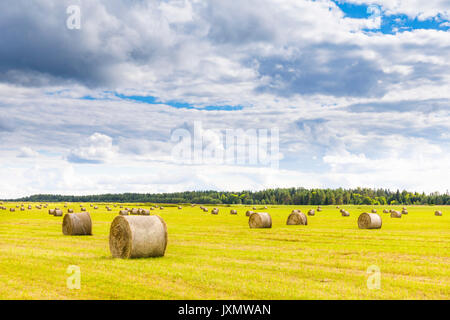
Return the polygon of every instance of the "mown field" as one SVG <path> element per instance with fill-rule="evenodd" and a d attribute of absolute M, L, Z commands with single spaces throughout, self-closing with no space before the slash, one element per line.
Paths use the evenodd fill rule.
<path fill-rule="evenodd" d="M 111 258 L 108 240 L 110 224 L 119 211 L 118 207 L 107 213 L 103 202 L 97 211 L 86 205 L 93 219 L 93 236 L 64 236 L 61 231 L 62 217 L 49 216 L 47 209 L 10 212 L 0 210 L 0 299 L 446 299 L 450 299 L 450 211 L 448 207 L 408 206 L 409 214 L 399 219 L 392 219 L 389 214 L 382 213 L 382 205 L 376 208 L 384 220 L 381 230 L 360 230 L 357 226 L 357 215 L 373 207 L 341 206 L 350 212 L 350 217 L 344 218 L 334 206 L 322 206 L 324 210 L 308 218 L 308 226 L 286 226 L 286 218 L 294 208 L 307 212 L 313 206 L 271 206 L 264 210 L 259 206 L 257 211 L 270 212 L 273 222 L 273 229 L 250 229 L 245 211 L 252 208 L 243 206 L 221 207 L 217 216 L 202 212 L 198 207 L 185 206 L 182 210 L 166 205 L 164 210 L 152 211 L 162 217 L 168 225 L 169 241 L 165 256 L 161 258 L 123 260 Z M 68 289 L 66 283 L 68 265 L 80 266 L 81 272 L 81 289 Z M 377 265 L 380 269 L 381 289 L 367 288 L 368 266 Z M 141 204 L 127 204 L 128 207 L 150 208 Z M 48 208 L 63 208 L 65 204 L 50 204 Z M 230 209 L 238 209 L 238 216 L 229 215 Z M 434 210 L 442 210 L 443 217 L 434 216 Z M 77 212 L 80 205 L 76 203 L 68 205 Z M 14 204 L 4 203 L 8 209 Z M 400 210 L 402 206 L 391 207 Z"/>

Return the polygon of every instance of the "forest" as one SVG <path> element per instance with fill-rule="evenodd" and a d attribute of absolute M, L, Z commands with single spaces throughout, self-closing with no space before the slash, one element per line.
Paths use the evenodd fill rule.
<path fill-rule="evenodd" d="M 211 204 L 232 204 L 263 205 L 267 204 L 276 205 L 342 205 L 346 204 L 363 205 L 394 205 L 398 204 L 409 205 L 450 205 L 450 193 L 441 194 L 437 192 L 428 194 L 404 191 L 392 191 L 385 189 L 358 188 L 352 189 L 317 189 L 295 188 L 277 188 L 258 191 L 227 192 L 223 191 L 191 191 L 171 193 L 132 193 L 89 195 L 80 196 L 64 195 L 41 194 L 15 199 L 4 199 L 4 201 L 43 202 L 116 202 L 131 203 L 135 202 L 166 203 L 180 204 L 184 203 Z"/>

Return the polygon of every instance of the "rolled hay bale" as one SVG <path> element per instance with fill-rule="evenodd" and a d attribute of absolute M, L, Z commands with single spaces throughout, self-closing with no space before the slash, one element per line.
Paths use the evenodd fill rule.
<path fill-rule="evenodd" d="M 86 212 L 88 210 L 84 207 L 83 206 L 80 210 L 83 212 Z"/>
<path fill-rule="evenodd" d="M 10 208 L 10 212 L 15 212 L 15 208 Z"/>
<path fill-rule="evenodd" d="M 442 212 L 440 211 L 435 211 L 435 216 L 442 216 Z"/>
<path fill-rule="evenodd" d="M 56 210 L 54 209 L 49 209 L 48 211 L 49 215 L 54 215 Z"/>
<path fill-rule="evenodd" d="M 264 206 L 264 209 L 267 209 L 267 206 Z"/>
<path fill-rule="evenodd" d="M 247 212 L 246 210 L 246 215 L 247 217 L 252 216 L 250 215 L 254 213 L 254 212 L 249 210 Z"/>
<path fill-rule="evenodd" d="M 322 210 L 321 206 L 320 208 L 319 206 L 317 209 L 318 212 L 321 212 Z"/>
<path fill-rule="evenodd" d="M 92 203 L 91 205 L 90 203 L 90 207 L 93 207 Z"/>
<path fill-rule="evenodd" d="M 272 221 L 271 217 L 269 213 L 263 212 L 255 212 L 250 215 L 249 220 L 249 224 L 250 228 L 271 228 L 272 226 Z"/>
<path fill-rule="evenodd" d="M 403 209 L 401 213 L 403 214 L 401 215 L 407 215 L 408 213 L 409 212 L 405 209 Z"/>
<path fill-rule="evenodd" d="M 251 209 L 255 210 L 258 208 L 254 207 Z"/>
<path fill-rule="evenodd" d="M 125 207 L 125 210 L 129 211 L 131 210 L 127 207 Z"/>
<path fill-rule="evenodd" d="M 341 215 L 344 217 L 349 217 L 350 215 L 351 214 L 347 211 L 345 210 L 344 209 L 342 213 L 341 211 Z"/>
<path fill-rule="evenodd" d="M 164 207 L 160 207 L 160 210 L 164 210 Z"/>
<path fill-rule="evenodd" d="M 390 217 L 393 218 L 401 218 L 402 216 L 402 214 L 398 211 L 392 210 Z"/>
<path fill-rule="evenodd" d="M 359 216 L 358 221 L 358 227 L 361 229 L 380 229 L 382 225 L 382 220 L 380 216 L 378 214 L 374 213 L 363 213 Z"/>
<path fill-rule="evenodd" d="M 383 213 L 389 213 L 389 210 L 385 209 L 384 208 Z"/>
<path fill-rule="evenodd" d="M 92 221 L 89 212 L 82 212 L 80 213 L 69 213 L 65 215 L 63 219 L 62 230 L 64 235 L 80 236 L 85 235 L 92 235 Z"/>
<path fill-rule="evenodd" d="M 307 217 L 305 214 L 298 210 L 293 210 L 289 216 L 288 217 L 286 225 L 307 225 Z"/>
<path fill-rule="evenodd" d="M 119 213 L 119 215 L 129 215 L 129 211 L 127 210 L 120 210 Z"/>
<path fill-rule="evenodd" d="M 181 210 L 183 208 L 180 206 L 178 206 L 178 209 Z"/>
<path fill-rule="evenodd" d="M 114 258 L 121 258 L 125 259 L 132 258 L 160 257 L 164 256 L 168 240 L 167 226 L 162 217 L 156 216 L 117 216 L 113 221 L 110 228 L 109 243 L 111 253 Z"/>
<path fill-rule="evenodd" d="M 21 206 L 20 211 L 25 211 L 25 209 L 26 208 L 22 207 Z"/>
<path fill-rule="evenodd" d="M 98 206 L 95 206 L 94 209 L 97 210 L 98 208 Z"/>
<path fill-rule="evenodd" d="M 211 214 L 218 215 L 219 211 L 219 209 L 218 208 L 214 208 L 211 212 Z"/>
<path fill-rule="evenodd" d="M 107 208 L 107 211 L 112 211 L 112 208 Z"/>
<path fill-rule="evenodd" d="M 308 212 L 309 217 L 310 216 L 314 216 L 315 215 L 315 211 L 312 209 L 311 208 Z"/>
<path fill-rule="evenodd" d="M 140 215 L 149 216 L 150 214 L 150 210 L 146 209 L 141 209 L 140 214 Z"/>
<path fill-rule="evenodd" d="M 68 213 L 74 213 L 74 210 L 72 209 L 68 209 Z"/>
<path fill-rule="evenodd" d="M 139 209 L 134 208 L 130 210 L 129 209 L 129 214 L 134 215 L 139 215 Z"/>
<path fill-rule="evenodd" d="M 377 210 L 376 209 L 372 209 L 371 212 L 372 213 L 377 213 Z"/>
<path fill-rule="evenodd" d="M 152 210 L 152 211 L 156 209 L 153 207 L 151 207 L 150 210 Z"/>
<path fill-rule="evenodd" d="M 237 215 L 237 210 L 233 209 L 231 211 L 230 209 L 230 214 L 233 215 Z"/>
<path fill-rule="evenodd" d="M 204 207 L 203 210 L 204 212 L 208 212 L 208 208 Z"/>
<path fill-rule="evenodd" d="M 407 207 L 403 207 L 402 210 L 407 210 Z"/>
<path fill-rule="evenodd" d="M 29 204 L 28 209 L 31 210 L 32 208 L 31 204 L 30 206 Z"/>
<path fill-rule="evenodd" d="M 56 217 L 60 217 L 63 216 L 63 211 L 61 210 L 55 210 L 54 216 Z"/>
<path fill-rule="evenodd" d="M 347 210 L 344 209 L 340 209 L 340 213 L 343 213 Z"/>

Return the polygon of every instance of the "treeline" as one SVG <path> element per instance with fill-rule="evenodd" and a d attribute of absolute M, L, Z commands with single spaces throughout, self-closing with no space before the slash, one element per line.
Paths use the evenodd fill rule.
<path fill-rule="evenodd" d="M 204 191 L 192 191 L 172 193 L 146 194 L 131 193 L 78 196 L 52 195 L 35 195 L 13 200 L 27 202 L 119 202 L 130 203 L 134 202 L 167 203 L 230 204 L 247 204 L 252 205 L 257 204 L 302 205 L 339 205 L 344 204 L 367 205 L 378 205 L 397 204 L 410 205 L 414 204 L 433 205 L 450 205 L 450 194 L 433 193 L 429 194 L 404 191 L 392 191 L 385 189 L 358 188 L 354 189 L 316 189 L 294 188 L 278 188 L 254 192 L 250 191 L 234 192 Z"/>

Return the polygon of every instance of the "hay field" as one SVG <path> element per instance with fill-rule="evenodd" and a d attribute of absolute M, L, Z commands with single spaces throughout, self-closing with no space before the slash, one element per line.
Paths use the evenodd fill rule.
<path fill-rule="evenodd" d="M 270 212 L 273 222 L 272 229 L 250 229 L 245 212 L 254 206 L 219 207 L 219 215 L 211 215 L 212 206 L 208 205 L 208 214 L 196 207 L 184 206 L 182 210 L 164 204 L 165 209 L 152 211 L 162 217 L 168 225 L 169 239 L 165 257 L 159 258 L 124 260 L 111 258 L 108 241 L 110 223 L 119 211 L 119 206 L 109 213 L 104 206 L 112 204 L 100 203 L 98 211 L 85 204 L 93 219 L 93 236 L 63 236 L 61 227 L 62 217 L 49 216 L 48 209 L 37 210 L 34 205 L 32 210 L 9 212 L 12 203 L 4 203 L 8 210 L 0 210 L 0 299 L 450 299 L 450 207 L 408 206 L 409 214 L 399 219 L 390 218 L 390 214 L 382 213 L 383 205 L 376 208 L 384 221 L 381 230 L 360 230 L 357 226 L 357 218 L 361 212 L 368 212 L 374 207 L 340 206 L 350 212 L 350 217 L 343 217 L 334 206 L 322 206 L 323 210 L 308 218 L 308 226 L 286 226 L 286 219 L 294 207 L 306 212 L 314 206 L 269 206 L 267 210 L 259 206 L 256 211 Z M 66 283 L 69 276 L 66 272 L 69 265 L 78 265 L 81 270 L 81 289 L 68 289 Z M 381 289 L 367 288 L 367 267 L 377 265 L 381 272 Z M 149 208 L 150 204 L 128 204 L 125 206 Z M 50 204 L 48 208 L 59 207 L 67 212 L 63 204 Z M 78 212 L 80 205 L 75 203 L 68 206 Z M 434 210 L 442 210 L 443 217 L 434 216 Z M 237 209 L 238 215 L 230 215 L 230 209 Z M 397 211 L 403 206 L 394 206 Z"/>

